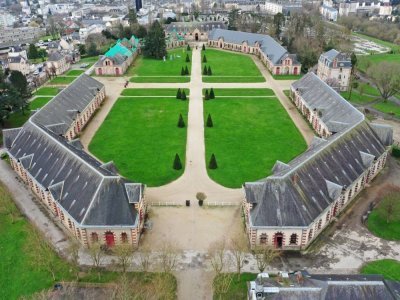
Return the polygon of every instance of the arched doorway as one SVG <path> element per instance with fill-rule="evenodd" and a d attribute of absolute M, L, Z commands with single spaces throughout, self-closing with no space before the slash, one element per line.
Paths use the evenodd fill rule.
<path fill-rule="evenodd" d="M 276 70 L 276 75 L 279 75 L 280 73 L 280 67 L 277 67 Z"/>
<path fill-rule="evenodd" d="M 113 247 L 115 245 L 115 241 L 114 234 L 111 232 L 109 231 L 105 233 L 106 245 L 109 247 Z"/>
<path fill-rule="evenodd" d="M 280 233 L 276 233 L 274 237 L 274 244 L 275 248 L 282 248 L 283 244 L 283 234 L 279 232 Z"/>
<path fill-rule="evenodd" d="M 298 68 L 296 67 L 294 67 L 293 73 L 294 75 L 298 75 Z"/>
<path fill-rule="evenodd" d="M 98 74 L 101 75 L 102 75 L 102 69 L 100 67 L 98 70 Z"/>
<path fill-rule="evenodd" d="M 199 39 L 199 34 L 197 33 L 195 33 L 195 41 L 198 41 Z"/>
<path fill-rule="evenodd" d="M 289 67 L 285 67 L 284 70 L 284 74 L 287 75 L 289 74 Z"/>
<path fill-rule="evenodd" d="M 220 44 L 220 48 L 223 48 L 223 45 L 221 41 Z"/>
<path fill-rule="evenodd" d="M 116 68 L 116 76 L 119 76 L 120 75 L 120 71 L 119 68 Z"/>

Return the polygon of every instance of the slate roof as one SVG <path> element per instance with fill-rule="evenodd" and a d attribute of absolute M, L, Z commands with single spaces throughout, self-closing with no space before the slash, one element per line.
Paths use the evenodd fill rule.
<path fill-rule="evenodd" d="M 47 61 L 59 61 L 63 59 L 65 57 L 57 51 L 54 52 L 52 52 L 48 57 Z"/>
<path fill-rule="evenodd" d="M 215 29 L 210 32 L 208 36 L 209 40 L 217 40 L 222 37 L 225 42 L 237 44 L 242 44 L 245 40 L 249 45 L 253 46 L 259 42 L 261 51 L 276 65 L 280 65 L 282 60 L 288 56 L 294 59 L 294 63 L 298 63 L 297 58 L 295 54 L 289 54 L 286 49 L 271 37 L 267 35 L 252 33 L 219 29 Z"/>
<path fill-rule="evenodd" d="M 307 151 L 287 163 L 277 162 L 274 167 L 272 175 L 257 182 L 245 183 L 244 188 L 246 199 L 249 203 L 253 203 L 253 207 L 250 213 L 250 226 L 273 227 L 308 227 L 340 194 L 342 190 L 353 183 L 373 162 L 377 158 L 385 152 L 386 146 L 392 143 L 391 128 L 385 127 L 381 133 L 377 131 L 364 120 L 364 116 L 337 94 L 327 85 L 314 75 L 307 74 L 300 80 L 292 85 L 293 87 L 302 86 L 299 81 L 308 82 L 311 77 L 315 92 L 307 90 L 306 97 L 310 93 L 310 98 L 318 103 L 327 103 L 326 115 L 328 119 L 342 122 L 347 125 L 338 132 L 326 139 L 316 138 Z M 323 85 L 315 84 L 314 78 L 318 79 Z M 386 141 L 382 141 L 381 137 L 386 137 Z"/>
<path fill-rule="evenodd" d="M 165 31 L 170 33 L 176 31 L 182 33 L 187 33 L 191 32 L 197 28 L 198 29 L 203 32 L 208 32 L 214 29 L 224 29 L 227 27 L 223 22 L 215 21 L 212 21 L 208 22 L 173 22 L 164 26 Z"/>
<path fill-rule="evenodd" d="M 47 126 L 53 122 L 58 122 L 64 120 L 67 124 L 71 119 L 63 117 L 69 110 L 83 107 L 89 103 L 88 97 L 93 98 L 92 87 L 102 88 L 102 84 L 87 75 L 82 75 L 60 93 L 37 113 L 21 128 L 4 131 L 4 144 L 10 155 L 20 162 L 31 176 L 42 186 L 51 193 L 54 198 L 68 213 L 77 222 L 85 226 L 135 226 L 137 219 L 137 214 L 132 204 L 141 200 L 145 186 L 140 183 L 132 183 L 121 177 L 117 172 L 113 163 L 102 163 L 82 150 L 82 146 L 78 140 L 68 141 L 60 135 L 59 129 L 53 130 L 58 126 Z"/>
<path fill-rule="evenodd" d="M 345 53 L 342 53 L 334 49 L 333 49 L 321 54 L 319 60 L 320 61 L 324 63 L 326 65 L 332 68 L 333 66 L 333 62 L 336 58 L 337 64 L 336 68 L 342 67 L 351 68 L 351 66 L 352 66 L 350 57 Z"/>

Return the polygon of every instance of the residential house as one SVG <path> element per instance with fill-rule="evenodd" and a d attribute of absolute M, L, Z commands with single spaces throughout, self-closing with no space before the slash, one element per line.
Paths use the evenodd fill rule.
<path fill-rule="evenodd" d="M 67 61 L 66 56 L 62 54 L 59 52 L 52 52 L 48 57 L 47 61 L 46 62 L 46 68 L 51 74 L 60 75 L 66 72 L 70 67 L 70 62 Z"/>
<path fill-rule="evenodd" d="M 334 49 L 333 49 L 321 54 L 318 63 L 317 74 L 319 78 L 328 83 L 332 87 L 341 91 L 347 91 L 350 85 L 351 74 L 352 66 L 350 57 L 348 54 L 340 52 Z"/>

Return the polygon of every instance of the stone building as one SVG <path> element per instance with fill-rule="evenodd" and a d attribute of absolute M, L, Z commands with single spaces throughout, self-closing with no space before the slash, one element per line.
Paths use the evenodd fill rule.
<path fill-rule="evenodd" d="M 216 21 L 206 21 L 202 22 L 174 22 L 165 26 L 166 38 L 176 34 L 180 37 L 183 37 L 187 42 L 196 41 L 202 41 L 206 42 L 209 38 L 209 33 L 214 29 L 225 29 L 226 25 L 222 22 Z"/>
<path fill-rule="evenodd" d="M 54 75 L 60 75 L 66 72 L 70 67 L 70 62 L 67 61 L 66 56 L 62 54 L 59 52 L 55 51 L 50 54 L 46 62 L 46 68 L 48 72 Z"/>
<path fill-rule="evenodd" d="M 313 73 L 309 73 L 291 85 L 291 97 L 295 105 L 313 127 L 317 134 L 307 151 L 287 163 L 277 161 L 272 170 L 272 175 L 257 182 L 244 183 L 244 211 L 248 236 L 252 249 L 258 245 L 268 245 L 285 250 L 299 250 L 307 248 L 333 219 L 368 185 L 384 166 L 392 141 L 393 135 L 391 127 L 384 125 L 370 124 L 361 113 Z"/>
<path fill-rule="evenodd" d="M 347 91 L 349 87 L 352 67 L 351 60 L 348 54 L 339 52 L 334 49 L 333 49 L 321 54 L 318 63 L 317 74 L 319 78 L 320 78 L 334 88 L 341 91 Z"/>
<path fill-rule="evenodd" d="M 120 76 L 124 74 L 128 68 L 132 63 L 138 54 L 140 50 L 140 44 L 139 39 L 134 36 L 132 36 L 129 40 L 125 38 L 117 41 L 115 45 L 108 50 L 104 55 L 100 57 L 94 68 L 96 75 L 105 75 Z"/>
<path fill-rule="evenodd" d="M 213 29 L 208 36 L 208 45 L 212 47 L 256 55 L 265 65 L 273 75 L 299 75 L 301 70 L 301 64 L 297 59 L 297 54 L 288 54 L 287 50 L 271 37 L 267 35 L 218 29 Z"/>
<path fill-rule="evenodd" d="M 11 166 L 50 212 L 63 224 L 68 232 L 86 246 L 97 241 L 110 247 L 123 242 L 137 247 L 144 222 L 145 212 L 144 192 L 146 187 L 140 183 L 133 183 L 120 176 L 112 162 L 102 163 L 85 152 L 77 137 L 79 133 L 94 113 L 98 109 L 105 98 L 105 90 L 104 85 L 88 76 L 83 74 L 62 91 L 40 110 L 33 115 L 21 128 L 4 130 L 4 146 L 10 158 Z"/>
<path fill-rule="evenodd" d="M 7 62 L 9 70 L 14 71 L 18 71 L 22 73 L 23 75 L 27 75 L 30 73 L 31 69 L 31 64 L 30 64 L 25 50 L 17 52 L 9 52 L 7 56 Z"/>

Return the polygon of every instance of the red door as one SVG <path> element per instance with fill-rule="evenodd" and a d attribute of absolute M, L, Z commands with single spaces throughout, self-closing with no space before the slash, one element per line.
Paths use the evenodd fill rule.
<path fill-rule="evenodd" d="M 279 233 L 275 234 L 274 242 L 275 248 L 282 248 L 283 244 L 283 234 Z"/>
<path fill-rule="evenodd" d="M 297 75 L 298 73 L 298 69 L 296 66 L 294 69 L 294 75 Z"/>
<path fill-rule="evenodd" d="M 106 232 L 105 235 L 106 241 L 106 245 L 109 247 L 113 247 L 115 243 L 114 234 L 111 232 Z"/>
<path fill-rule="evenodd" d="M 276 75 L 279 75 L 280 73 L 280 67 L 277 67 L 276 70 Z"/>
<path fill-rule="evenodd" d="M 98 75 L 100 75 L 101 77 L 102 73 L 102 69 L 100 67 L 98 70 Z"/>
<path fill-rule="evenodd" d="M 116 76 L 119 76 L 120 75 L 119 68 L 116 68 Z"/>

